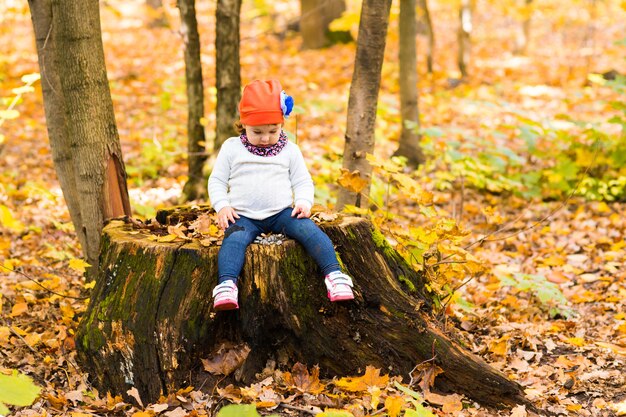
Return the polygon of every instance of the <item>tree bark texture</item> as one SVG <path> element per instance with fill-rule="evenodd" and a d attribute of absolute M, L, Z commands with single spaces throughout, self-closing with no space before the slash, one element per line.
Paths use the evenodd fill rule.
<path fill-rule="evenodd" d="M 51 152 L 56 173 L 75 229 L 82 247 L 87 248 L 87 238 L 82 226 L 82 218 L 80 206 L 80 196 L 78 192 L 74 167 L 71 150 L 71 143 L 65 116 L 65 102 L 59 76 L 55 28 L 52 23 L 52 0 L 29 0 L 29 4 L 34 31 L 41 77 L 41 82 L 48 135 L 51 146 Z"/>
<path fill-rule="evenodd" d="M 420 10 L 420 16 L 419 21 L 422 22 L 425 27 L 425 31 L 427 38 L 427 65 L 427 69 L 428 73 L 433 73 L 434 49 L 435 42 L 433 25 L 430 13 L 428 6 L 427 0 L 418 0 L 418 7 Z"/>
<path fill-rule="evenodd" d="M 331 42 L 327 35 L 329 30 L 329 26 L 332 21 L 340 16 L 346 9 L 345 0 L 300 0 L 301 7 L 300 28 L 302 39 L 302 49 L 318 49 L 328 46 Z"/>
<path fill-rule="evenodd" d="M 368 365 L 387 369 L 394 374 L 407 374 L 420 362 L 431 360 L 445 371 L 435 381 L 439 388 L 463 393 L 486 405 L 527 403 L 520 386 L 456 343 L 441 330 L 432 318 L 432 304 L 422 276 L 413 270 L 370 223 L 364 219 L 346 217 L 320 225 L 333 241 L 346 271 L 354 278 L 356 299 L 347 303 L 330 303 L 326 296 L 326 289 L 316 264 L 294 240 L 287 240 L 281 245 L 266 246 L 253 244 L 248 247 L 239 286 L 240 310 L 214 313 L 210 291 L 217 282 L 217 246 L 203 247 L 197 241 L 160 243 L 151 238 L 149 232 L 117 220 L 112 222 L 104 229 L 100 270 L 90 303 L 77 333 L 78 359 L 101 392 L 123 393 L 135 386 L 144 401 L 154 401 L 161 394 L 190 384 L 211 390 L 217 378 L 201 370 L 200 358 L 210 358 L 221 343 L 246 344 L 251 351 L 237 373 L 249 384 L 271 359 L 286 368 L 298 362 L 312 366 L 318 363 L 325 375 L 356 375 Z M 193 220 L 203 209 L 181 208 L 156 215 L 160 222 L 175 224 L 182 219 Z"/>
<path fill-rule="evenodd" d="M 181 35 L 183 40 L 188 111 L 187 129 L 188 133 L 188 179 L 183 190 L 183 200 L 188 201 L 207 198 L 208 193 L 206 186 L 206 179 L 203 174 L 203 169 L 207 159 L 204 126 L 200 123 L 204 115 L 204 95 L 201 58 L 200 40 L 196 16 L 195 0 L 178 0 L 177 5 L 180 11 L 181 19 Z"/>
<path fill-rule="evenodd" d="M 126 183 L 126 177 L 105 66 L 100 27 L 98 2 L 84 0 L 66 1 L 49 1 L 31 0 L 29 4 L 31 8 L 37 41 L 38 56 L 42 75 L 42 86 L 51 147 L 59 180 L 87 261 L 92 265 L 97 265 L 101 230 L 105 219 L 122 215 L 130 215 L 130 206 Z"/>
<path fill-rule="evenodd" d="M 471 34 L 473 27 L 472 17 L 475 0 L 461 0 L 461 6 L 459 10 L 459 25 L 457 33 L 458 52 L 457 59 L 459 69 L 463 77 L 468 77 L 468 68 L 471 50 Z"/>
<path fill-rule="evenodd" d="M 375 129 L 376 113 L 382 66 L 391 4 L 391 0 L 364 0 L 362 6 L 357 44 L 355 63 L 349 97 L 347 122 L 343 160 L 343 168 L 351 172 L 357 171 L 367 181 L 367 185 L 359 194 L 346 189 L 340 189 L 338 197 L 337 208 L 341 209 L 348 204 L 360 207 L 366 205 L 371 183 L 371 177 L 372 167 L 366 159 L 366 154 L 373 152 L 375 141 Z"/>
<path fill-rule="evenodd" d="M 217 96 L 216 113 L 216 138 L 214 144 L 214 152 L 217 153 L 225 140 L 238 134 L 234 127 L 234 123 L 238 118 L 238 104 L 241 97 L 240 39 L 240 18 L 241 0 L 218 0 L 216 11 L 216 79 Z"/>
<path fill-rule="evenodd" d="M 418 103 L 418 93 L 417 84 L 418 80 L 416 38 L 417 34 L 416 5 L 416 0 L 402 0 L 400 4 L 399 41 L 399 76 L 402 128 L 398 148 L 394 155 L 407 157 L 408 165 L 415 168 L 426 161 L 420 145 L 420 119 Z"/>

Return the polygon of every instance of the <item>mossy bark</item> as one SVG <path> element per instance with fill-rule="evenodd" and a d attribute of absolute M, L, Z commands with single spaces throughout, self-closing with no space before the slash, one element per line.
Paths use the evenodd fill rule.
<path fill-rule="evenodd" d="M 157 399 L 159 394 L 185 385 L 210 386 L 211 375 L 201 370 L 200 359 L 207 357 L 221 342 L 246 343 L 252 350 L 238 373 L 245 382 L 251 381 L 270 359 L 287 366 L 297 361 L 310 365 L 318 364 L 325 375 L 356 375 L 369 364 L 405 376 L 421 361 L 432 360 L 445 371 L 435 379 L 440 388 L 462 393 L 488 406 L 528 404 L 519 386 L 450 339 L 432 320 L 432 304 L 422 276 L 412 269 L 365 219 L 345 218 L 321 226 L 334 243 L 345 268 L 355 281 L 355 301 L 346 303 L 329 303 L 325 287 L 316 264 L 295 241 L 288 240 L 282 245 L 265 246 L 253 244 L 248 248 L 240 282 L 240 311 L 214 313 L 210 291 L 216 283 L 218 247 L 203 247 L 194 241 L 185 243 L 157 243 L 145 232 L 134 230 L 131 225 L 116 220 L 105 227 L 99 273 L 90 305 L 81 323 L 77 337 L 80 362 L 100 390 L 124 393 L 134 385 L 145 401 Z M 173 222 L 194 217 L 193 210 L 178 209 L 158 214 L 161 222 Z"/>

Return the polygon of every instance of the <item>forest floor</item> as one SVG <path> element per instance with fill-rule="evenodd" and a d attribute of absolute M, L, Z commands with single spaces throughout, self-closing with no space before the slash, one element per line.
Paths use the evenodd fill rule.
<path fill-rule="evenodd" d="M 626 415 L 626 203 L 590 201 L 566 194 L 544 201 L 510 192 L 484 192 L 455 179 L 444 182 L 439 175 L 447 165 L 442 162 L 418 179 L 433 192 L 437 210 L 456 219 L 467 233 L 464 244 L 485 270 L 458 289 L 456 302 L 446 310 L 449 318 L 472 351 L 525 387 L 527 396 L 537 407 L 561 415 L 602 416 Z M 0 127 L 6 141 L 0 147 L 0 373 L 15 369 L 31 376 L 43 391 L 33 406 L 17 409 L 18 416 L 157 415 L 176 417 L 211 414 L 226 398 L 251 402 L 258 393 L 283 395 L 277 406 L 259 410 L 284 415 L 310 415 L 304 406 L 324 407 L 320 397 L 335 398 L 355 416 L 392 414 L 399 376 L 361 393 L 337 393 L 332 381 L 322 381 L 326 388 L 319 396 L 307 394 L 289 400 L 270 382 L 264 387 L 249 387 L 227 395 L 222 386 L 215 396 L 187 389 L 151 405 L 130 404 L 93 389 L 75 361 L 74 333 L 86 306 L 89 289 L 81 273 L 81 253 L 56 179 L 46 131 L 40 85 L 15 107 L 21 114 Z M 525 152 L 516 123 L 522 118 L 558 122 L 564 113 L 574 120 L 595 123 L 610 134 L 616 128 L 606 123 L 614 110 L 607 102 L 621 99 L 611 89 L 589 85 L 586 75 L 614 70 L 626 74 L 625 48 L 613 44 L 626 34 L 626 11 L 615 2 L 599 2 L 592 22 L 582 1 L 578 12 L 546 2 L 544 13 L 536 13 L 528 56 L 512 55 L 514 18 L 493 2 L 478 2 L 470 77 L 456 87 L 454 30 L 444 31 L 442 27 L 457 27 L 452 6 L 444 2 L 433 10 L 437 40 L 434 75 L 426 75 L 420 53 L 420 102 L 423 127 L 438 127 L 444 134 L 434 136 L 430 159 L 441 157 L 451 142 L 466 144 L 472 153 L 480 146 L 486 154 L 506 146 L 519 153 L 528 165 L 539 163 Z M 175 28 L 148 29 L 145 11 L 135 2 L 102 2 L 103 36 L 112 95 L 127 169 L 132 203 L 137 216 L 151 217 L 155 208 L 176 204 L 185 180 L 185 92 L 181 40 Z M 317 51 L 300 51 L 298 35 L 282 30 L 298 10 L 276 10 L 273 22 L 244 4 L 242 32 L 242 80 L 277 77 L 303 110 L 296 122 L 289 120 L 285 128 L 297 137 L 318 186 L 318 202 L 332 207 L 342 152 L 347 103 L 355 47 L 351 43 Z M 21 75 L 39 71 L 27 5 L 0 1 L 0 98 L 12 97 L 11 89 L 22 86 Z M 399 124 L 396 18 L 391 26 L 381 86 L 376 155 L 387 159 L 396 148 Z M 459 396 L 429 394 L 427 385 L 411 387 L 426 396 L 426 408 L 439 416 L 526 416 L 524 407 L 501 411 L 487 410 Z M 215 124 L 213 6 L 199 5 L 207 97 L 207 131 Z M 385 208 L 396 215 L 397 226 L 416 226 L 415 208 L 398 203 Z M 384 187 L 374 187 L 374 196 L 384 204 Z M 170 21 L 177 22 L 176 8 L 167 5 Z M 419 37 L 420 52 L 426 43 Z"/>

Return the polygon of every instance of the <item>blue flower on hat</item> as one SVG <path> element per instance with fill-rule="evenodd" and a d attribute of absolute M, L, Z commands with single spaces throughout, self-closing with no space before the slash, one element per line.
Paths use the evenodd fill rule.
<path fill-rule="evenodd" d="M 291 113 L 293 109 L 294 105 L 294 98 L 286 94 L 284 90 L 280 92 L 280 103 L 283 114 L 287 118 Z"/>

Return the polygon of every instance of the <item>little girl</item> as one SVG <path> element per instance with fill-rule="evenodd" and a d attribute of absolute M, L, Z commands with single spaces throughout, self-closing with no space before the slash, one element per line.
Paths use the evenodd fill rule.
<path fill-rule="evenodd" d="M 330 301 L 350 300 L 354 298 L 351 278 L 341 272 L 333 245 L 328 236 L 309 219 L 313 203 L 314 187 L 299 147 L 288 140 L 282 129 L 282 124 L 293 108 L 293 98 L 285 94 L 277 80 L 256 80 L 246 86 L 239 104 L 240 121 L 236 124 L 240 131 L 240 136 L 230 138 L 224 142 L 218 155 L 208 183 L 210 201 L 217 213 L 218 223 L 225 232 L 223 242 L 218 255 L 218 284 L 213 291 L 215 310 L 239 309 L 237 281 L 243 267 L 246 248 L 261 233 L 281 233 L 297 240 L 315 260 L 324 275 Z"/>

